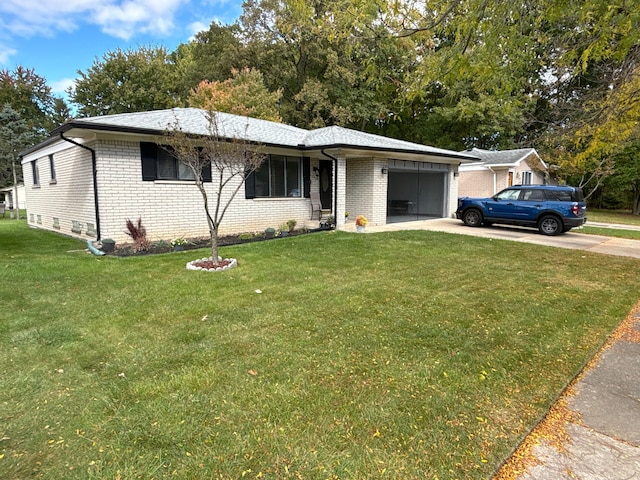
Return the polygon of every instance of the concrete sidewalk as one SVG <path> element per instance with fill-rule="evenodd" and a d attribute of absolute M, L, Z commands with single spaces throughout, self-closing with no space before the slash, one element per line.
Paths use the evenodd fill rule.
<path fill-rule="evenodd" d="M 498 474 L 495 479 L 536 480 L 621 480 L 640 479 L 640 314 L 635 312 L 616 330 L 611 340 L 585 369 L 573 385 L 568 388 L 556 404 L 568 409 L 558 418 L 549 417 L 542 421 L 513 455 Z M 555 441 L 538 434 L 537 431 L 553 431 Z"/>
<path fill-rule="evenodd" d="M 640 480 L 640 308 L 630 314 L 611 337 L 609 341 L 594 358 L 550 410 L 550 414 L 533 430 L 496 475 L 495 480 Z M 436 219 L 398 223 L 365 228 L 367 232 L 407 230 L 428 230 L 530 243 L 561 248 L 574 249 L 603 254 L 640 258 L 640 240 L 630 240 L 579 233 L 579 228 L 558 237 L 550 237 L 539 234 L 536 230 L 505 226 L 470 228 L 457 219 Z M 640 227 L 589 223 L 590 226 L 634 230 Z M 552 432 L 553 439 L 549 439 L 539 431 Z M 344 230 L 355 231 L 354 224 L 347 224 Z"/>

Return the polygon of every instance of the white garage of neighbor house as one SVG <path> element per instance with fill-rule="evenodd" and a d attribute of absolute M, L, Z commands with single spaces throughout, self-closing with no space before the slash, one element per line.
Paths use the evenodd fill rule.
<path fill-rule="evenodd" d="M 219 135 L 229 138 L 243 138 L 268 156 L 260 169 L 248 177 L 244 187 L 232 202 L 221 225 L 220 235 L 264 230 L 295 219 L 299 227 L 318 227 L 318 214 L 312 219 L 311 193 L 318 192 L 325 212 L 334 215 L 338 229 L 345 224 L 345 210 L 350 212 L 349 222 L 362 213 L 374 225 L 386 224 L 389 205 L 407 205 L 388 213 L 395 215 L 449 217 L 456 210 L 458 169 L 460 163 L 478 161 L 473 155 L 435 148 L 333 126 L 310 131 L 279 123 L 217 112 L 216 119 Z M 206 111 L 192 108 L 175 109 L 113 115 L 72 120 L 53 130 L 48 140 L 21 153 L 28 207 L 27 218 L 30 226 L 55 231 L 83 239 L 111 238 L 118 242 L 131 241 L 125 233 L 127 219 L 141 219 L 150 240 L 166 240 L 207 236 L 208 231 L 200 193 L 181 165 L 158 145 L 167 126 L 177 121 L 185 133 L 206 136 L 208 124 Z M 208 183 L 210 198 L 215 194 L 213 183 Z"/>
<path fill-rule="evenodd" d="M 11 210 L 16 207 L 16 195 L 17 197 L 17 205 L 19 209 L 26 209 L 26 204 L 25 189 L 24 184 L 21 183 L 16 185 L 10 186 L 0 189 L 0 202 L 4 202 L 6 209 Z"/>
<path fill-rule="evenodd" d="M 489 197 L 510 186 L 518 184 L 542 185 L 548 183 L 549 177 L 547 164 L 541 159 L 536 150 L 532 148 L 495 151 L 474 148 L 463 152 L 478 157 L 478 161 L 460 166 L 459 172 L 459 196 L 474 197 Z"/>

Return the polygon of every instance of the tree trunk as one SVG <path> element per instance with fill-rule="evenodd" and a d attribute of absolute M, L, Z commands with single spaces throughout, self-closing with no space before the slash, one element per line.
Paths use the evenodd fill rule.
<path fill-rule="evenodd" d="M 16 172 L 15 159 L 12 163 L 13 176 L 14 184 L 14 192 L 13 205 L 16 212 L 16 219 L 19 220 L 20 218 L 20 213 L 18 193 L 18 189 Z"/>
<path fill-rule="evenodd" d="M 218 257 L 219 259 L 218 250 L 218 238 L 217 229 L 210 229 L 211 246 L 212 260 L 215 265 L 219 265 Z"/>

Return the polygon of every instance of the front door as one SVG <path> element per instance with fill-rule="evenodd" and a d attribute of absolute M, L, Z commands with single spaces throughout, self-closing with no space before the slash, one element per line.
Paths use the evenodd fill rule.
<path fill-rule="evenodd" d="M 332 183 L 332 170 L 333 162 L 325 160 L 320 160 L 319 165 L 319 175 L 320 197 L 322 208 L 326 210 L 332 210 L 332 190 L 333 192 Z"/>

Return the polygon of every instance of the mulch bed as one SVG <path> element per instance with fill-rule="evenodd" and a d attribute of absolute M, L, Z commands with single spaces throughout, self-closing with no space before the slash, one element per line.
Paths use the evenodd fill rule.
<path fill-rule="evenodd" d="M 115 250 L 107 253 L 107 255 L 125 257 L 168 253 L 175 250 L 167 241 L 153 242 L 146 251 L 136 251 L 133 244 L 117 244 Z M 267 236 L 263 233 L 254 233 L 247 239 L 242 234 L 222 236 L 218 238 L 218 244 L 220 247 L 267 240 L 275 238 L 285 238 L 283 237 L 277 237 Z M 182 250 L 191 250 L 205 248 L 210 248 L 210 237 L 201 237 L 203 238 L 188 239 L 186 244 L 182 246 Z M 300 229 L 289 232 L 288 236 L 297 236 L 315 232 L 329 230 L 326 228 L 304 230 Z"/>

